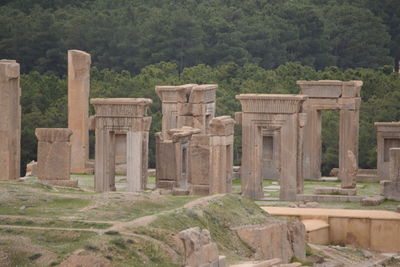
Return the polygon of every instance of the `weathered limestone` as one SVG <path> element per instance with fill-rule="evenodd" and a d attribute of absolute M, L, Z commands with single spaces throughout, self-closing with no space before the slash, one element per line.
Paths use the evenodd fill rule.
<path fill-rule="evenodd" d="M 148 157 L 148 143 L 149 131 L 152 118 L 147 115 L 147 107 L 152 103 L 152 99 L 140 98 L 108 98 L 104 99 L 91 99 L 91 104 L 93 104 L 96 112 L 95 118 L 95 132 L 96 136 L 95 157 L 95 191 L 111 191 L 115 190 L 115 171 L 116 149 L 116 136 L 121 135 L 126 135 L 127 180 L 128 186 L 128 191 L 134 192 L 145 189 L 147 181 Z"/>
<path fill-rule="evenodd" d="M 200 133 L 199 129 L 185 126 L 179 129 L 169 129 L 165 140 L 161 132 L 156 134 L 156 175 L 156 184 L 158 188 L 166 188 L 171 189 L 175 187 L 180 189 L 189 190 L 188 178 L 189 166 L 189 143 L 193 134 Z"/>
<path fill-rule="evenodd" d="M 35 162 L 34 160 L 32 161 L 31 162 L 27 164 L 26 168 L 26 172 L 25 177 L 33 176 L 37 176 L 37 162 Z"/>
<path fill-rule="evenodd" d="M 211 242 L 211 237 L 210 232 L 206 229 L 200 230 L 200 227 L 194 227 L 182 231 L 178 234 L 178 238 L 181 240 L 183 249 L 184 259 L 184 266 L 191 266 L 195 267 L 206 266 L 213 266 L 228 267 L 224 256 L 219 256 L 218 247 L 216 243 Z"/>
<path fill-rule="evenodd" d="M 77 186 L 77 181 L 70 180 L 71 156 L 71 149 L 70 138 L 73 132 L 69 129 L 63 128 L 36 128 L 35 133 L 38 140 L 37 170 L 38 177 L 42 182 L 55 185 L 70 186 Z"/>
<path fill-rule="evenodd" d="M 339 143 L 339 171 L 338 178 L 341 179 L 343 188 L 350 188 L 355 186 L 355 177 L 349 174 L 348 170 L 352 168 L 352 163 L 348 161 L 348 151 L 352 151 L 357 161 L 358 155 L 359 114 L 360 102 L 361 104 L 360 92 L 362 85 L 362 81 L 349 81 L 347 82 L 326 80 L 320 81 L 296 81 L 301 88 L 301 94 L 307 95 L 308 97 L 303 106 L 304 110 L 307 114 L 307 122 L 304 133 L 303 166 L 303 173 L 305 178 L 312 179 L 319 179 L 321 176 L 321 110 L 340 110 Z"/>
<path fill-rule="evenodd" d="M 156 183 L 158 188 L 174 189 L 175 194 L 197 194 L 226 193 L 231 191 L 231 185 L 233 165 L 233 140 L 234 120 L 227 116 L 214 118 L 215 110 L 215 92 L 218 85 L 203 85 L 189 84 L 180 86 L 157 86 L 156 91 L 162 102 L 163 117 L 162 122 L 162 132 L 156 134 Z"/>
<path fill-rule="evenodd" d="M 91 55 L 85 52 L 77 50 L 69 50 L 68 53 L 68 128 L 72 130 L 73 134 L 71 138 L 72 151 L 71 164 L 71 171 L 74 173 L 85 173 L 85 164 L 89 157 L 89 104 L 90 82 L 90 75 Z"/>
<path fill-rule="evenodd" d="M 389 179 L 391 180 L 385 180 L 381 181 L 382 191 L 383 196 L 387 198 L 388 199 L 393 200 L 400 201 L 400 148 L 390 148 L 389 151 L 390 162 L 389 163 Z"/>
<path fill-rule="evenodd" d="M 249 246 L 254 249 L 255 253 L 253 257 L 257 260 L 266 260 L 276 258 L 280 258 L 284 263 L 288 263 L 294 256 L 298 259 L 305 259 L 305 241 L 306 235 L 304 224 L 298 221 L 287 222 L 278 220 L 275 222 L 270 222 L 264 225 L 247 225 L 234 228 L 241 240 Z"/>
<path fill-rule="evenodd" d="M 280 179 L 280 199 L 285 200 L 295 200 L 298 193 L 302 193 L 303 188 L 302 167 L 302 150 L 303 128 L 306 123 L 306 114 L 301 113 L 301 106 L 308 96 L 300 95 L 279 95 L 257 94 L 242 94 L 235 97 L 241 102 L 242 108 L 242 113 L 237 113 L 234 119 L 242 125 L 242 163 L 241 170 L 242 192 L 244 196 L 254 199 L 259 199 L 263 197 L 262 176 L 263 152 L 263 148 L 265 144 L 265 136 L 276 138 L 279 142 L 272 148 L 279 150 L 279 157 Z"/>
<path fill-rule="evenodd" d="M 20 97 L 21 93 L 20 84 L 20 65 L 14 60 L 4 60 L 0 60 L 0 171 L 0 180 L 14 180 L 20 178 L 20 149 L 21 127 L 21 114 Z"/>
<path fill-rule="evenodd" d="M 390 148 L 400 147 L 400 122 L 375 122 L 374 124 L 376 129 L 377 135 L 377 167 L 378 175 L 380 180 L 388 180 L 390 174 L 389 172 L 390 158 L 390 154 L 389 152 Z"/>

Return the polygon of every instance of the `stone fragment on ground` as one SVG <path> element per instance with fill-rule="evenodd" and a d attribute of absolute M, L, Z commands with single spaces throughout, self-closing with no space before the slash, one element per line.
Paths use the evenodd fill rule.
<path fill-rule="evenodd" d="M 383 196 L 376 195 L 378 196 L 372 196 L 364 198 L 361 201 L 361 205 L 364 206 L 377 206 L 381 204 L 385 199 Z"/>

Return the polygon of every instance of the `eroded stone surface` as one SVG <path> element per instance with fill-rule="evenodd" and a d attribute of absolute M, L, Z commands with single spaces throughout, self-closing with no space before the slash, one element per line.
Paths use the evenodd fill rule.
<path fill-rule="evenodd" d="M 307 98 L 307 96 L 301 95 L 243 94 L 235 97 L 241 102 L 242 108 L 241 120 L 242 124 L 242 164 L 241 169 L 242 193 L 247 197 L 254 199 L 259 199 L 263 197 L 262 179 L 263 181 L 262 165 L 269 163 L 280 170 L 280 198 L 283 200 L 295 200 L 298 193 L 302 193 L 303 188 L 302 163 L 302 147 L 303 129 L 306 123 L 306 115 L 301 112 L 302 104 Z M 272 144 L 274 145 L 266 148 L 264 147 Z M 272 137 L 272 141 L 268 139 Z"/>
<path fill-rule="evenodd" d="M 85 173 L 85 163 L 89 158 L 89 105 L 90 83 L 90 74 L 91 56 L 87 52 L 76 50 L 69 50 L 68 53 L 68 128 L 72 130 L 73 134 L 71 138 L 71 171 L 74 173 Z"/>
<path fill-rule="evenodd" d="M 21 93 L 20 84 L 20 65 L 14 60 L 4 60 L 0 60 L 0 140 L 0 180 L 14 180 L 20 178 L 20 149 L 21 127 L 21 114 L 20 97 Z"/>
<path fill-rule="evenodd" d="M 204 85 L 188 84 L 179 86 L 157 86 L 156 91 L 162 102 L 163 117 L 162 122 L 162 131 L 156 134 L 156 181 L 157 187 L 171 189 L 175 187 L 195 194 L 206 195 L 212 193 L 226 193 L 231 191 L 231 186 L 233 163 L 233 140 L 234 120 L 228 116 L 214 118 L 215 110 L 215 93 L 218 85 Z"/>
<path fill-rule="evenodd" d="M 37 169 L 37 175 L 40 180 L 52 181 L 56 180 L 67 181 L 62 185 L 66 185 L 70 183 L 71 156 L 71 149 L 70 138 L 73 132 L 69 129 L 63 128 L 36 128 L 35 133 L 38 140 Z"/>
<path fill-rule="evenodd" d="M 149 131 L 152 118 L 147 115 L 147 108 L 152 103 L 152 99 L 140 98 L 108 98 L 104 99 L 90 99 L 95 108 L 96 114 L 94 118 L 95 122 L 96 136 L 95 161 L 95 191 L 111 191 L 115 190 L 115 172 L 116 150 L 116 137 L 120 135 L 126 136 L 126 158 L 128 191 L 132 192 L 142 190 L 146 188 L 148 163 L 148 145 Z"/>

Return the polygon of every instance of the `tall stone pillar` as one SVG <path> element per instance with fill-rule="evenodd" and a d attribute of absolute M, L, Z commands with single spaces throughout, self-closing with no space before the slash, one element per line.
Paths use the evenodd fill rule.
<path fill-rule="evenodd" d="M 74 173 L 85 173 L 85 164 L 89 157 L 89 107 L 90 81 L 90 73 L 91 57 L 89 53 L 77 50 L 69 50 L 68 53 L 68 128 L 72 130 L 73 134 L 71 138 L 72 151 L 71 164 L 71 171 Z"/>
<path fill-rule="evenodd" d="M 382 194 L 388 199 L 398 201 L 400 201 L 400 148 L 390 148 L 389 151 L 390 156 L 389 169 L 389 176 L 390 180 L 385 180 L 381 181 L 382 190 Z"/>
<path fill-rule="evenodd" d="M 309 179 L 319 179 L 321 176 L 321 156 L 322 152 L 321 123 L 321 111 L 316 109 L 310 108 L 309 109 L 305 103 L 304 108 L 307 115 L 307 123 L 304 129 L 304 134 L 307 138 L 304 138 L 303 153 L 303 174 L 304 178 Z"/>
<path fill-rule="evenodd" d="M 339 172 L 338 177 L 341 181 L 341 188 L 355 188 L 356 184 L 356 173 L 354 173 L 354 165 L 358 166 L 357 162 L 358 156 L 358 148 L 359 126 L 359 112 L 360 104 L 361 100 L 356 98 L 343 98 L 339 99 L 340 111 L 339 141 Z M 349 160 L 349 150 L 354 156 L 356 162 Z"/>
<path fill-rule="evenodd" d="M 20 178 L 20 148 L 21 126 L 21 114 L 20 97 L 21 93 L 20 84 L 20 65 L 14 60 L 0 60 L 0 171 L 0 180 L 12 180 Z"/>

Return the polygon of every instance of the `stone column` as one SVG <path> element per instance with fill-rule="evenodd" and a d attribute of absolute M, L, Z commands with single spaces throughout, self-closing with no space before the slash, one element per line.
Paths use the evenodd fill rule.
<path fill-rule="evenodd" d="M 14 180 L 20 178 L 20 149 L 21 127 L 21 114 L 20 97 L 21 93 L 20 84 L 20 65 L 14 60 L 0 60 L 0 171 L 0 180 Z"/>
<path fill-rule="evenodd" d="M 304 128 L 304 136 L 305 134 L 303 149 L 303 174 L 304 178 L 309 179 L 319 179 L 321 176 L 321 141 L 322 143 L 321 134 L 321 111 L 314 109 L 310 106 L 311 107 L 305 107 L 305 111 L 307 115 L 307 123 Z"/>
<path fill-rule="evenodd" d="M 382 193 L 386 198 L 391 200 L 400 201 L 400 148 L 390 148 L 390 152 L 389 175 L 390 180 L 385 180 L 381 181 Z"/>
<path fill-rule="evenodd" d="M 91 55 L 85 52 L 77 50 L 69 50 L 68 53 L 68 128 L 72 130 L 73 134 L 71 138 L 72 149 L 71 166 L 71 171 L 74 173 L 85 173 L 85 164 L 89 157 L 89 105 L 90 83 L 90 75 Z"/>
<path fill-rule="evenodd" d="M 209 181 L 209 194 L 227 193 L 231 192 L 233 160 L 233 137 L 235 121 L 229 116 L 220 116 L 211 120 L 209 130 L 210 128 L 210 159 L 209 168 L 210 172 Z"/>
<path fill-rule="evenodd" d="M 38 140 L 37 170 L 38 178 L 44 183 L 63 186 L 77 186 L 77 181 L 70 180 L 71 156 L 71 149 L 70 138 L 73 132 L 69 129 L 63 128 L 36 128 L 35 134 Z"/>
<path fill-rule="evenodd" d="M 359 116 L 360 98 L 343 98 L 339 99 L 340 111 L 339 141 L 339 172 L 338 177 L 341 181 L 341 188 L 355 188 L 356 184 L 356 176 L 351 174 L 355 163 L 357 166 L 358 152 L 359 123 Z M 351 151 L 355 157 L 356 163 L 349 161 L 349 152 L 347 151 Z"/>

